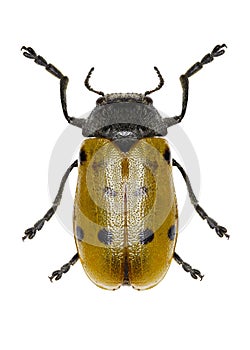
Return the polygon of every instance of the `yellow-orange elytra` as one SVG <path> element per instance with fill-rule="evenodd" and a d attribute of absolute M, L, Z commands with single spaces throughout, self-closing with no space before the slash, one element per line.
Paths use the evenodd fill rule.
<path fill-rule="evenodd" d="M 107 289 L 116 289 L 125 284 L 131 285 L 135 288 L 141 290 L 151 288 L 161 281 L 168 269 L 173 255 L 177 237 L 177 206 L 174 187 L 172 179 L 172 167 L 164 157 L 165 151 L 170 152 L 166 140 L 159 138 L 146 138 L 134 141 L 128 152 L 123 152 L 116 143 L 103 138 L 86 139 L 81 146 L 81 153 L 85 155 L 85 160 L 80 163 L 74 209 L 74 230 L 76 243 L 80 259 L 84 269 L 89 278 L 98 286 Z M 170 227 L 173 234 L 169 237 Z"/>

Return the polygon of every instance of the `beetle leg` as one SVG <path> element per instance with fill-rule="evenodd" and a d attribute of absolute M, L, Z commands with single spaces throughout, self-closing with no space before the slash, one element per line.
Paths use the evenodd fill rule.
<path fill-rule="evenodd" d="M 185 171 L 178 162 L 174 159 L 172 161 L 172 165 L 177 167 L 181 173 L 183 178 L 184 178 L 188 191 L 191 202 L 197 212 L 204 221 L 205 218 L 210 228 L 215 230 L 218 236 L 221 237 L 225 236 L 228 240 L 230 236 L 227 234 L 227 230 L 225 227 L 218 225 L 218 224 L 215 220 L 208 216 L 206 212 L 203 209 L 198 203 L 198 201 L 194 193 L 189 179 Z"/>
<path fill-rule="evenodd" d="M 224 44 L 220 45 L 216 45 L 212 52 L 204 56 L 201 61 L 196 63 L 186 71 L 186 73 L 180 76 L 180 80 L 183 92 L 182 101 L 182 109 L 181 114 L 172 118 L 166 118 L 167 120 L 168 126 L 171 126 L 181 122 L 183 118 L 185 115 L 188 101 L 189 85 L 189 78 L 203 68 L 204 65 L 209 63 L 213 61 L 215 57 L 217 57 L 223 55 L 225 51 L 226 50 L 222 49 L 228 47 Z"/>
<path fill-rule="evenodd" d="M 58 280 L 62 277 L 62 275 L 68 272 L 71 266 L 72 266 L 78 261 L 79 257 L 78 253 L 76 253 L 69 262 L 63 265 L 59 270 L 55 270 L 52 274 L 52 275 L 48 277 L 52 283 L 53 281 L 53 279 L 57 281 Z"/>
<path fill-rule="evenodd" d="M 23 46 L 21 49 L 23 52 L 23 54 L 26 58 L 33 59 L 36 64 L 43 66 L 46 70 L 59 79 L 60 79 L 60 93 L 61 103 L 64 115 L 67 121 L 72 124 L 81 127 L 79 124 L 82 121 L 78 119 L 73 117 L 70 117 L 67 110 L 67 106 L 66 91 L 68 83 L 69 80 L 67 76 L 65 76 L 53 65 L 49 63 L 48 65 L 47 61 L 41 56 L 36 54 L 36 53 L 31 47 L 27 47 Z"/>
<path fill-rule="evenodd" d="M 192 276 L 192 278 L 197 279 L 199 277 L 201 281 L 203 279 L 204 275 L 202 275 L 200 271 L 196 269 L 194 269 L 187 263 L 183 261 L 179 255 L 178 255 L 175 251 L 173 256 L 175 260 L 178 264 L 182 266 L 182 268 Z"/>
<path fill-rule="evenodd" d="M 59 188 L 58 192 L 53 202 L 52 206 L 46 213 L 43 217 L 43 218 L 39 220 L 35 223 L 33 227 L 29 228 L 24 232 L 24 236 L 22 238 L 24 241 L 27 237 L 31 240 L 35 235 L 37 231 L 41 230 L 45 222 L 45 221 L 49 221 L 50 219 L 54 214 L 61 201 L 62 196 L 65 184 L 68 177 L 73 168 L 74 168 L 78 166 L 78 162 L 76 159 L 70 166 L 66 171 L 62 178 Z"/>

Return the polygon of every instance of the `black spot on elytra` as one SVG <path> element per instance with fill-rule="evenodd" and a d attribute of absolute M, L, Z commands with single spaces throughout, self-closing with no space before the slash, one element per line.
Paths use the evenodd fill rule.
<path fill-rule="evenodd" d="M 171 241 L 173 241 L 175 237 L 176 232 L 175 225 L 173 225 L 169 228 L 168 232 L 168 236 Z"/>
<path fill-rule="evenodd" d="M 164 155 L 164 159 L 169 163 L 167 164 L 170 164 L 171 154 L 170 150 L 169 149 L 168 147 L 165 151 L 163 157 Z"/>
<path fill-rule="evenodd" d="M 109 197 L 115 197 L 117 195 L 116 191 L 109 187 L 105 187 L 103 190 L 104 196 Z"/>
<path fill-rule="evenodd" d="M 98 233 L 98 238 L 100 242 L 105 244 L 106 245 L 110 245 L 112 242 L 113 237 L 112 233 L 108 231 L 104 228 L 105 229 L 101 229 Z"/>
<path fill-rule="evenodd" d="M 81 149 L 79 157 L 80 161 L 80 165 L 81 164 L 85 161 L 86 161 L 87 157 L 86 152 L 82 149 Z"/>
<path fill-rule="evenodd" d="M 148 188 L 145 186 L 143 186 L 139 188 L 134 191 L 134 195 L 137 197 L 145 197 L 148 193 Z"/>
<path fill-rule="evenodd" d="M 84 233 L 81 227 L 79 226 L 77 226 L 76 229 L 76 236 L 79 241 L 82 241 L 84 237 Z"/>
<path fill-rule="evenodd" d="M 147 229 L 140 233 L 139 235 L 140 239 L 140 243 L 144 245 L 149 243 L 154 239 L 154 235 L 153 231 L 147 228 Z"/>
<path fill-rule="evenodd" d="M 93 170 L 96 172 L 103 168 L 105 166 L 105 162 L 102 160 L 100 161 L 94 161 L 92 165 Z"/>
<path fill-rule="evenodd" d="M 158 165 L 157 161 L 153 160 L 154 161 L 147 159 L 146 162 L 146 166 L 148 166 L 154 173 L 158 167 Z"/>

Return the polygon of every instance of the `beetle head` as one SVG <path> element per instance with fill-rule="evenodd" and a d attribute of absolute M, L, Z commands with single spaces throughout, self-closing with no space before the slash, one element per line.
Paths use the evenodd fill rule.
<path fill-rule="evenodd" d="M 87 119 L 76 119 L 72 120 L 72 124 L 82 128 L 82 134 L 86 137 L 102 137 L 111 139 L 115 139 L 123 137 L 130 137 L 138 139 L 146 137 L 163 136 L 167 135 L 167 128 L 175 123 L 172 118 L 162 118 L 158 111 L 153 105 L 153 101 L 148 95 L 160 89 L 163 85 L 164 81 L 157 67 L 154 67 L 159 79 L 159 83 L 156 88 L 147 91 L 143 94 L 137 93 L 120 93 L 104 94 L 104 92 L 93 89 L 90 84 L 89 81 L 94 68 L 91 68 L 85 80 L 85 86 L 91 91 L 102 96 L 97 99 L 95 107 Z"/>

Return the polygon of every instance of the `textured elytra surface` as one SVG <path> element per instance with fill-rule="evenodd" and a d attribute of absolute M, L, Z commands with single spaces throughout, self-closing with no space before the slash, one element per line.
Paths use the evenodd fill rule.
<path fill-rule="evenodd" d="M 81 262 L 88 276 L 94 283 L 103 288 L 110 289 L 117 289 L 123 284 L 129 284 L 138 289 L 146 289 L 154 286 L 163 278 L 169 267 L 175 247 L 177 235 L 177 208 L 174 188 L 172 180 L 172 168 L 164 157 L 168 146 L 165 140 L 160 138 L 148 138 L 132 141 L 128 152 L 123 152 L 117 143 L 102 138 L 84 140 L 80 152 L 84 152 L 87 159 L 80 164 L 75 200 L 74 219 L 74 227 L 76 242 Z M 81 240 L 77 239 L 77 227 L 81 227 L 85 237 Z M 176 235 L 169 238 L 168 231 L 174 224 L 176 228 Z"/>

